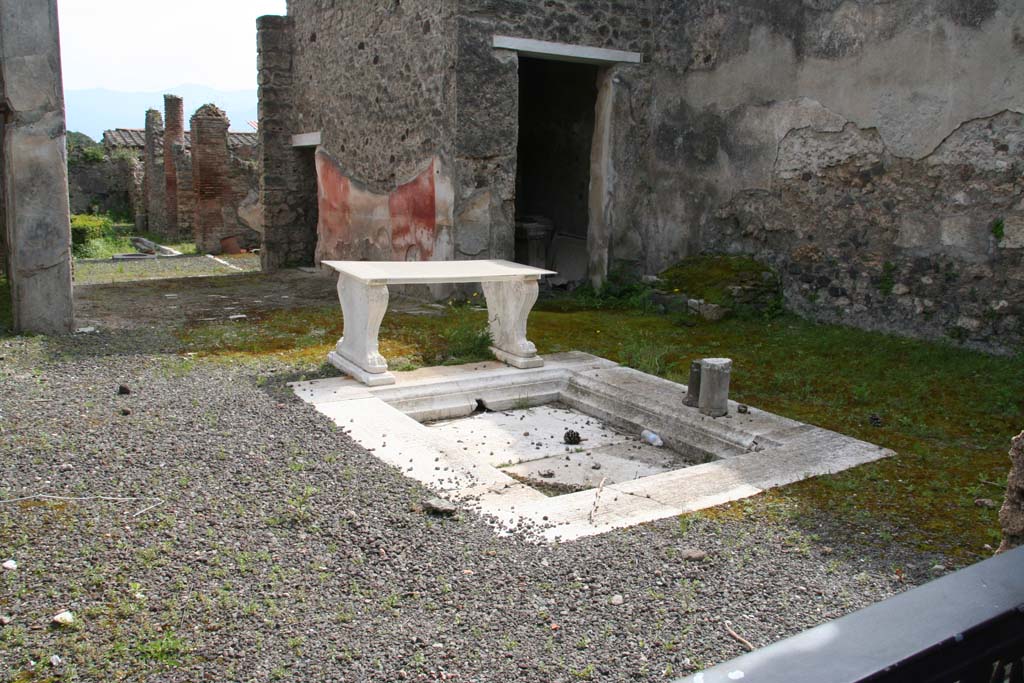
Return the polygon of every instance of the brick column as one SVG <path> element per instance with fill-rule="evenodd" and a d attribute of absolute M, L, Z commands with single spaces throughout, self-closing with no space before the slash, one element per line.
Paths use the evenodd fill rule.
<path fill-rule="evenodd" d="M 7 272 L 10 279 L 14 327 L 17 332 L 53 334 L 70 332 L 74 323 L 65 123 L 57 9 L 57 0 L 3 0 L 0 4 L 0 121 L 0 208 L 4 212 L 0 222 L 5 234 Z"/>
<path fill-rule="evenodd" d="M 225 113 L 211 103 L 200 108 L 191 119 L 192 174 L 195 208 L 193 228 L 197 247 L 203 253 L 219 253 L 221 249 L 220 239 L 240 233 L 232 208 L 238 203 L 234 199 L 229 172 L 229 156 L 227 134 L 229 123 Z"/>
<path fill-rule="evenodd" d="M 166 219 L 164 198 L 166 191 L 163 157 L 163 141 L 164 131 L 162 115 L 157 110 L 151 109 L 146 112 L 145 133 L 145 145 L 143 161 L 143 202 L 145 213 L 145 223 L 148 231 L 158 234 L 164 234 Z"/>
<path fill-rule="evenodd" d="M 164 110 L 165 130 L 163 140 L 163 157 L 165 181 L 165 223 L 167 236 L 176 237 L 180 236 L 178 210 L 179 205 L 178 198 L 179 181 L 176 161 L 176 149 L 184 147 L 185 140 L 184 131 L 184 103 L 182 98 L 171 94 L 164 94 Z"/>

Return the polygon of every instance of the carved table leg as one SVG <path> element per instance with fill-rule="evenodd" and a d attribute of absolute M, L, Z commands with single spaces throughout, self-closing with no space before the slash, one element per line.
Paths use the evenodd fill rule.
<path fill-rule="evenodd" d="M 340 275 L 337 288 L 344 318 L 344 335 L 328 358 L 332 365 L 367 385 L 374 386 L 393 384 L 396 378 L 387 371 L 387 362 L 379 352 L 378 339 L 380 325 L 387 308 L 389 297 L 387 285 L 370 285 L 345 275 Z"/>
<path fill-rule="evenodd" d="M 537 280 L 513 280 L 515 281 L 483 282 L 482 286 L 487 303 L 489 324 L 493 343 L 491 350 L 499 360 L 518 368 L 527 368 L 543 366 L 543 359 L 537 355 L 535 345 L 526 338 L 527 318 L 538 297 L 539 285 Z"/>

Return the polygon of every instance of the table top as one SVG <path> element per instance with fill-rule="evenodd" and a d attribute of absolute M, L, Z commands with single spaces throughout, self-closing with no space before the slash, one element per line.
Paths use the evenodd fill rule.
<path fill-rule="evenodd" d="M 413 284 L 464 283 L 494 281 L 536 280 L 543 276 L 556 274 L 555 272 L 502 260 L 459 260 L 455 261 L 322 261 L 322 265 L 330 267 L 339 273 L 369 284 Z"/>

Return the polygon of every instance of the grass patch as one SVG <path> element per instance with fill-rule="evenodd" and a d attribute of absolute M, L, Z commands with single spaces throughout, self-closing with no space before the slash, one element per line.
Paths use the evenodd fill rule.
<path fill-rule="evenodd" d="M 450 323 L 440 331 L 440 337 L 443 342 L 443 363 L 453 365 L 477 361 L 494 360 L 490 347 L 493 342 L 485 319 L 481 319 L 481 312 L 473 310 L 469 305 L 455 305 L 450 307 L 448 318 Z"/>
<path fill-rule="evenodd" d="M 181 638 L 172 632 L 140 643 L 135 648 L 139 656 L 144 659 L 172 666 L 179 664 L 188 651 L 187 643 Z"/>
<path fill-rule="evenodd" d="M 537 303 L 535 310 L 566 312 L 590 310 L 627 310 L 652 313 L 656 310 L 651 300 L 652 286 L 631 278 L 621 273 L 611 273 L 606 281 L 600 288 L 596 289 L 588 283 L 581 286 L 569 293 L 559 293 L 547 294 Z"/>
<path fill-rule="evenodd" d="M 535 310 L 530 319 L 529 336 L 542 354 L 580 349 L 677 381 L 686 382 L 690 360 L 713 356 L 733 357 L 732 394 L 736 400 L 887 447 L 899 453 L 896 457 L 785 487 L 764 498 L 798 511 L 824 511 L 865 530 L 893 529 L 895 539 L 957 557 L 975 559 L 1000 537 L 996 510 L 973 505 L 976 498 L 1003 499 L 1009 441 L 1024 425 L 1024 357 L 995 357 L 955 347 L 810 322 L 786 314 L 769 320 L 740 318 L 678 326 L 671 318 L 630 310 Z M 271 354 L 320 366 L 343 331 L 337 307 L 272 312 L 237 323 L 193 326 L 181 332 L 185 350 L 226 357 Z M 472 332 L 485 324 L 486 312 L 455 306 L 441 316 L 387 315 L 380 332 L 381 350 L 395 368 L 453 362 L 483 348 L 483 340 Z M 872 426 L 872 414 L 882 417 L 882 427 Z"/>

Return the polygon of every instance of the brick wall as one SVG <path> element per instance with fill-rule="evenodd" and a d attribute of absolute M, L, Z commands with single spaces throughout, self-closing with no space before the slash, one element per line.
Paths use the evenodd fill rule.
<path fill-rule="evenodd" d="M 165 209 L 166 213 L 165 224 L 167 237 L 176 238 L 181 234 L 179 227 L 179 204 L 178 200 L 179 184 L 176 153 L 176 147 L 184 147 L 185 141 L 184 130 L 184 104 L 183 99 L 174 95 L 166 94 L 164 98 L 164 115 L 165 129 L 163 139 L 163 158 L 165 170 Z"/>
<path fill-rule="evenodd" d="M 221 249 L 221 239 L 237 233 L 237 225 L 231 222 L 226 210 L 235 202 L 228 172 L 229 157 L 227 141 L 228 120 L 225 114 L 213 105 L 204 105 L 191 118 L 193 188 L 195 200 L 195 217 L 194 221 L 196 244 L 200 251 L 208 253 L 219 253 Z"/>

